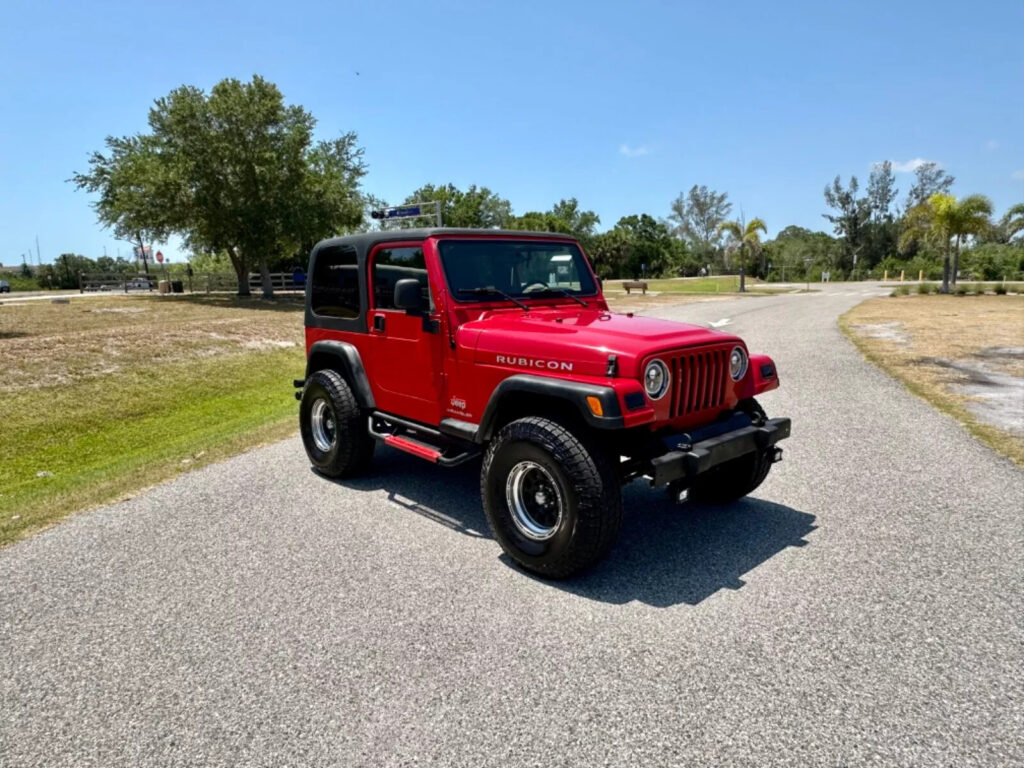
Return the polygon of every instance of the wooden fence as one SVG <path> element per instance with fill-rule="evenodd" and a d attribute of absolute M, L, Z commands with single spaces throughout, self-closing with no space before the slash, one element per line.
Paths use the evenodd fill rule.
<path fill-rule="evenodd" d="M 182 291 L 211 293 L 216 292 L 238 292 L 238 279 L 235 273 L 213 273 L 195 274 L 190 278 L 184 275 L 168 276 L 156 273 L 146 276 L 142 275 L 103 273 L 79 273 L 79 288 L 81 293 L 90 292 L 151 292 L 159 289 L 159 283 L 165 280 Z M 304 292 L 305 287 L 304 275 L 297 284 L 292 273 L 270 273 L 271 285 L 275 292 Z M 249 273 L 249 288 L 254 294 L 262 291 L 262 279 L 260 273 Z"/>

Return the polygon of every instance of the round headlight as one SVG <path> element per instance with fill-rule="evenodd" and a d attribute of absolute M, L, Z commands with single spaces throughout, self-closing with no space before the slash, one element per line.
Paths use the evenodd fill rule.
<path fill-rule="evenodd" d="M 730 372 L 731 378 L 735 381 L 741 380 L 747 371 L 748 363 L 748 358 L 746 353 L 742 347 L 736 347 L 731 351 L 730 358 Z"/>
<path fill-rule="evenodd" d="M 669 387 L 670 381 L 670 376 L 666 365 L 660 360 L 656 360 L 651 361 L 647 366 L 644 373 L 644 387 L 647 394 L 652 400 L 657 400 L 664 396 Z"/>

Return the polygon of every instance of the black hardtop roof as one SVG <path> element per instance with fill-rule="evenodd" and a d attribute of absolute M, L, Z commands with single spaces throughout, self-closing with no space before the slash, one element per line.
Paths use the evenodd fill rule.
<path fill-rule="evenodd" d="M 324 240 L 317 244 L 317 249 L 330 246 L 343 245 L 353 246 L 361 252 L 378 243 L 422 239 L 433 237 L 454 235 L 461 236 L 478 236 L 486 238 L 501 237 L 531 237 L 571 241 L 577 241 L 575 236 L 558 233 L 513 230 L 460 228 L 411 228 L 398 230 L 374 231 L 335 237 Z"/>

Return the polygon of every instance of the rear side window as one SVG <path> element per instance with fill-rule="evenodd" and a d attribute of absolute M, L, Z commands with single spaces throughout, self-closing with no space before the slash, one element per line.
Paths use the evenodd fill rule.
<path fill-rule="evenodd" d="M 343 318 L 358 318 L 360 313 L 359 289 L 356 250 L 350 246 L 336 246 L 319 252 L 315 260 L 310 286 L 310 300 L 313 313 L 320 316 Z"/>
<path fill-rule="evenodd" d="M 425 305 L 429 305 L 431 312 L 434 307 L 431 299 L 424 255 L 421 246 L 405 246 L 378 250 L 373 256 L 372 269 L 372 288 L 374 299 L 374 308 L 379 309 L 394 309 L 394 286 L 399 280 L 413 278 L 420 282 Z"/>

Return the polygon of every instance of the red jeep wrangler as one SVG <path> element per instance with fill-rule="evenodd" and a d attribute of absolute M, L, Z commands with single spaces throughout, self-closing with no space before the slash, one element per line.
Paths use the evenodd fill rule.
<path fill-rule="evenodd" d="M 643 475 L 655 486 L 667 485 L 673 497 L 723 503 L 753 492 L 782 454 L 776 443 L 790 434 L 790 419 L 769 419 L 753 397 L 778 386 L 777 370 L 769 356 L 749 355 L 741 339 L 716 330 L 610 311 L 583 251 L 573 238 L 556 234 L 439 228 L 369 233 L 324 240 L 311 252 L 305 310 L 307 365 L 305 379 L 297 380 L 301 435 L 314 469 L 329 477 L 350 477 L 368 471 L 377 441 L 442 466 L 454 466 L 482 454 L 481 495 L 491 530 L 503 549 L 522 567 L 549 577 L 565 577 L 597 563 L 615 541 L 622 518 L 621 485 Z"/>

